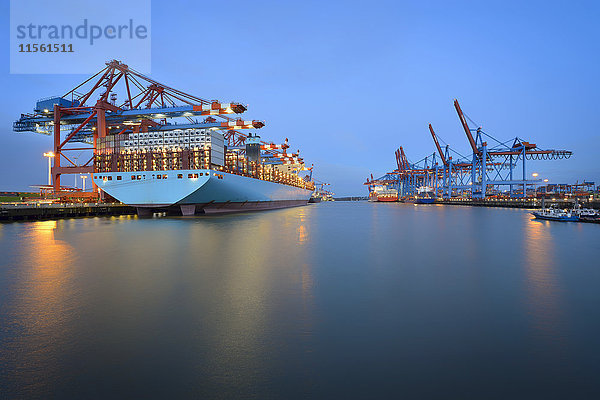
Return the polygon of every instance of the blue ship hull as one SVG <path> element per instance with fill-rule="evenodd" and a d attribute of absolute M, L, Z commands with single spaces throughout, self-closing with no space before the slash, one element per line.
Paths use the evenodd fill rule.
<path fill-rule="evenodd" d="M 148 214 L 157 210 L 179 208 L 183 215 L 192 215 L 199 212 L 212 213 L 274 209 L 308 204 L 312 191 L 296 187 L 218 171 L 203 169 L 201 170 L 182 170 L 96 173 L 93 179 L 99 188 L 116 199 L 126 204 L 137 207 L 139 215 Z"/>
<path fill-rule="evenodd" d="M 417 198 L 415 201 L 416 204 L 433 204 L 435 201 L 435 199 L 433 198 Z"/>
<path fill-rule="evenodd" d="M 410 197 L 403 200 L 404 203 L 424 204 L 431 204 L 435 203 L 436 198 L 414 198 Z"/>
<path fill-rule="evenodd" d="M 531 214 L 537 219 L 549 220 L 554 221 L 571 222 L 578 221 L 579 217 L 575 215 L 567 216 L 549 216 L 537 213 L 538 212 L 532 212 Z"/>

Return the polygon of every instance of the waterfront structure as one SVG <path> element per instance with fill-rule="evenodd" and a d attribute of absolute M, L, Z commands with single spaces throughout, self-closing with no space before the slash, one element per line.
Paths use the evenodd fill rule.
<path fill-rule="evenodd" d="M 528 179 L 528 160 L 557 160 L 569 158 L 573 152 L 566 150 L 548 150 L 539 148 L 534 144 L 517 137 L 504 141 L 499 140 L 484 131 L 481 127 L 471 128 L 466 120 L 471 120 L 463 112 L 456 98 L 454 106 L 472 151 L 471 156 L 464 156 L 454 150 L 447 144 L 443 150 L 431 123 L 428 128 L 436 148 L 435 152 L 414 163 L 409 162 L 402 146 L 395 153 L 397 168 L 375 180 L 371 177 L 366 183 L 370 191 L 379 184 L 398 190 L 401 198 L 416 196 L 422 187 L 430 187 L 434 196 L 440 198 L 465 197 L 485 199 L 506 190 L 508 197 L 526 197 L 528 187 L 542 183 L 543 179 Z"/>
<path fill-rule="evenodd" d="M 210 212 L 275 208 L 305 204 L 314 190 L 314 182 L 299 176 L 301 172 L 307 170 L 299 151 L 288 153 L 288 139 L 282 144 L 262 141 L 257 134 L 240 132 L 264 127 L 264 121 L 233 118 L 228 115 L 245 113 L 247 106 L 236 102 L 225 103 L 217 100 L 207 100 L 164 85 L 114 59 L 97 73 L 62 96 L 42 99 L 37 102 L 33 113 L 24 114 L 12 125 L 16 132 L 35 132 L 54 136 L 52 183 L 55 194 L 61 191 L 60 181 L 63 174 L 91 174 L 94 191 L 107 194 L 125 203 L 139 207 L 141 213 L 148 213 L 148 209 L 179 208 L 184 215 L 199 211 Z M 70 151 L 91 151 L 91 157 L 83 164 L 73 163 Z"/>

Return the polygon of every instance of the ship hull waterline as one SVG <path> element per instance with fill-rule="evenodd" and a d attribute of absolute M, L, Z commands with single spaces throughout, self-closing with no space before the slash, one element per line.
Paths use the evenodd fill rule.
<path fill-rule="evenodd" d="M 302 188 L 219 171 L 204 169 L 200 170 L 180 170 L 94 173 L 94 181 L 104 192 L 125 204 L 136 207 L 140 216 L 150 215 L 155 212 L 168 211 L 180 212 L 184 216 L 201 213 L 210 214 L 278 209 L 306 205 L 313 192 Z"/>

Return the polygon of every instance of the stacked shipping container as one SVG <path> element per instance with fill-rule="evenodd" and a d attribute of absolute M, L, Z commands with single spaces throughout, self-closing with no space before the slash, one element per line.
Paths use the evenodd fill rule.
<path fill-rule="evenodd" d="M 94 168 L 95 173 L 110 172 L 125 172 L 210 169 L 298 187 L 311 190 L 315 190 L 312 182 L 307 182 L 295 174 L 287 173 L 282 171 L 272 164 L 265 164 L 261 161 L 249 161 L 245 154 L 240 154 L 239 150 L 225 150 L 223 135 L 217 131 L 194 129 L 111 135 L 97 140 Z"/>

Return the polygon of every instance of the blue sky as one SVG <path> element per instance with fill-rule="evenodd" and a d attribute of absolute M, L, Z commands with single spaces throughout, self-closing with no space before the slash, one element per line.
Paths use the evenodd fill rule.
<path fill-rule="evenodd" d="M 152 7 L 152 78 L 201 97 L 250 104 L 245 116 L 268 122 L 260 132 L 263 138 L 279 142 L 288 137 L 293 149 L 300 148 L 306 162 L 315 164 L 315 177 L 331 183 L 336 195 L 365 195 L 364 180 L 371 173 L 377 176 L 395 167 L 394 149 L 403 146 L 411 162 L 435 151 L 426 125 L 431 122 L 441 138 L 462 153 L 468 153 L 469 146 L 453 107 L 452 100 L 458 98 L 464 111 L 488 132 L 503 140 L 519 136 L 544 148 L 570 149 L 575 153 L 569 161 L 532 162 L 527 169 L 555 182 L 572 182 L 583 179 L 600 181 L 600 167 L 594 154 L 600 146 L 600 68 L 599 2 L 422 2 L 289 2 L 251 1 L 219 3 L 212 2 L 154 1 Z M 1 53 L 0 82 L 5 96 L 0 111 L 0 169 L 0 190 L 28 190 L 28 185 L 45 183 L 47 170 L 42 153 L 51 149 L 52 138 L 40 135 L 12 133 L 12 122 L 23 112 L 29 112 L 38 98 L 64 93 L 84 79 L 85 75 L 9 75 L 8 31 L 0 31 Z M 1 3 L 3 26 L 8 27 L 8 2 Z M 136 12 L 125 8 L 114 12 Z"/>

